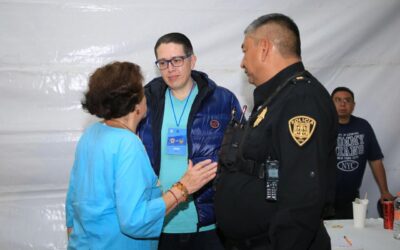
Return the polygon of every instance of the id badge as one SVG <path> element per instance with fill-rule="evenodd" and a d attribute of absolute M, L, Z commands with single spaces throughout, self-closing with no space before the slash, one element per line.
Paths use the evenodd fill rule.
<path fill-rule="evenodd" d="M 187 153 L 187 142 L 186 129 L 178 128 L 170 128 L 168 129 L 167 140 L 167 154 L 172 155 L 186 155 Z"/>

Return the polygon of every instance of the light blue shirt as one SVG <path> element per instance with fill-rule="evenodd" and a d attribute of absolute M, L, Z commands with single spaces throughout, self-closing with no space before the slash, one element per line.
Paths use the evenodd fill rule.
<path fill-rule="evenodd" d="M 183 176 L 187 169 L 188 161 L 188 154 L 180 155 L 175 155 L 167 154 L 166 145 L 167 147 L 168 129 L 171 128 L 179 128 L 186 131 L 189 114 L 193 103 L 198 92 L 198 88 L 195 83 L 191 94 L 183 100 L 180 100 L 169 94 L 169 90 L 166 91 L 165 96 L 165 101 L 164 114 L 161 135 L 161 155 L 160 180 L 163 191 L 166 191 Z M 188 202 L 181 203 L 171 213 L 167 215 L 164 224 L 163 233 L 192 233 L 197 231 L 198 215 L 192 198 L 190 195 Z M 212 226 L 202 228 L 200 231 L 209 230 L 216 227 L 213 225 Z M 187 100 L 186 109 L 184 107 Z M 185 152 L 189 152 L 187 148 Z M 171 100 L 173 104 L 171 106 Z"/>
<path fill-rule="evenodd" d="M 133 249 L 148 250 L 157 249 L 157 238 L 161 232 L 166 208 L 161 195 L 161 191 L 157 184 L 157 178 L 153 170 L 143 145 L 139 138 L 131 132 L 125 129 L 111 127 L 99 122 L 86 129 L 77 146 L 74 165 L 70 177 L 70 182 L 66 202 L 66 218 L 67 228 L 72 226 L 73 230 L 69 240 L 68 249 Z"/>

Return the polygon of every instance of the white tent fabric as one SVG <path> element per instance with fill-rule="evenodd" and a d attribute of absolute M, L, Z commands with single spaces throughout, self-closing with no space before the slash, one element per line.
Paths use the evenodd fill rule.
<path fill-rule="evenodd" d="M 235 0 L 171 1 L 91 0 L 0 0 L 0 226 L 0 249 L 66 249 L 64 202 L 70 169 L 73 161 L 75 146 L 84 128 L 96 119 L 83 112 L 80 105 L 82 94 L 86 88 L 88 75 L 97 67 L 116 60 L 128 60 L 141 65 L 147 81 L 158 75 L 154 62 L 153 46 L 158 37 L 166 33 L 176 31 L 184 33 L 191 39 L 198 59 L 197 69 L 207 72 L 217 83 L 234 91 L 242 104 L 252 105 L 252 94 L 254 87 L 249 85 L 239 65 L 242 57 L 241 46 L 244 28 L 258 16 L 273 12 L 280 12 L 291 16 L 299 26 L 302 39 L 303 60 L 307 68 L 320 79 L 329 91 L 340 85 L 348 86 L 355 91 L 357 104 L 355 114 L 365 118 L 372 124 L 385 156 L 385 163 L 390 190 L 394 193 L 400 190 L 400 143 L 399 137 L 400 111 L 400 41 L 400 0 L 340 0 L 334 1 L 300 0 L 275 1 L 271 0 Z M 370 202 L 368 217 L 377 217 L 376 202 L 379 197 L 379 192 L 369 169 L 367 169 L 361 193 L 367 192 Z"/>

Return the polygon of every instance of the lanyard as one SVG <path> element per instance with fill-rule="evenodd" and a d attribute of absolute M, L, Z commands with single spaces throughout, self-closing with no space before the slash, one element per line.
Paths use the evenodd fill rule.
<path fill-rule="evenodd" d="M 187 95 L 186 101 L 183 108 L 182 112 L 180 116 L 179 121 L 177 120 L 175 111 L 172 99 L 171 97 L 171 93 L 170 88 L 168 88 L 168 92 L 172 109 L 174 117 L 174 118 L 177 126 L 178 128 L 181 122 L 181 120 L 186 108 L 190 97 L 193 89 L 194 87 L 194 82 L 193 84 L 188 96 Z"/>

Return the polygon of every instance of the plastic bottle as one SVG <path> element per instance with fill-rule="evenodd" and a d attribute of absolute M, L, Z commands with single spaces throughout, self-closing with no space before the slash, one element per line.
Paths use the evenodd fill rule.
<path fill-rule="evenodd" d="M 397 197 L 394 201 L 394 213 L 393 230 L 393 237 L 396 239 L 400 240 L 400 192 L 397 193 Z"/>

